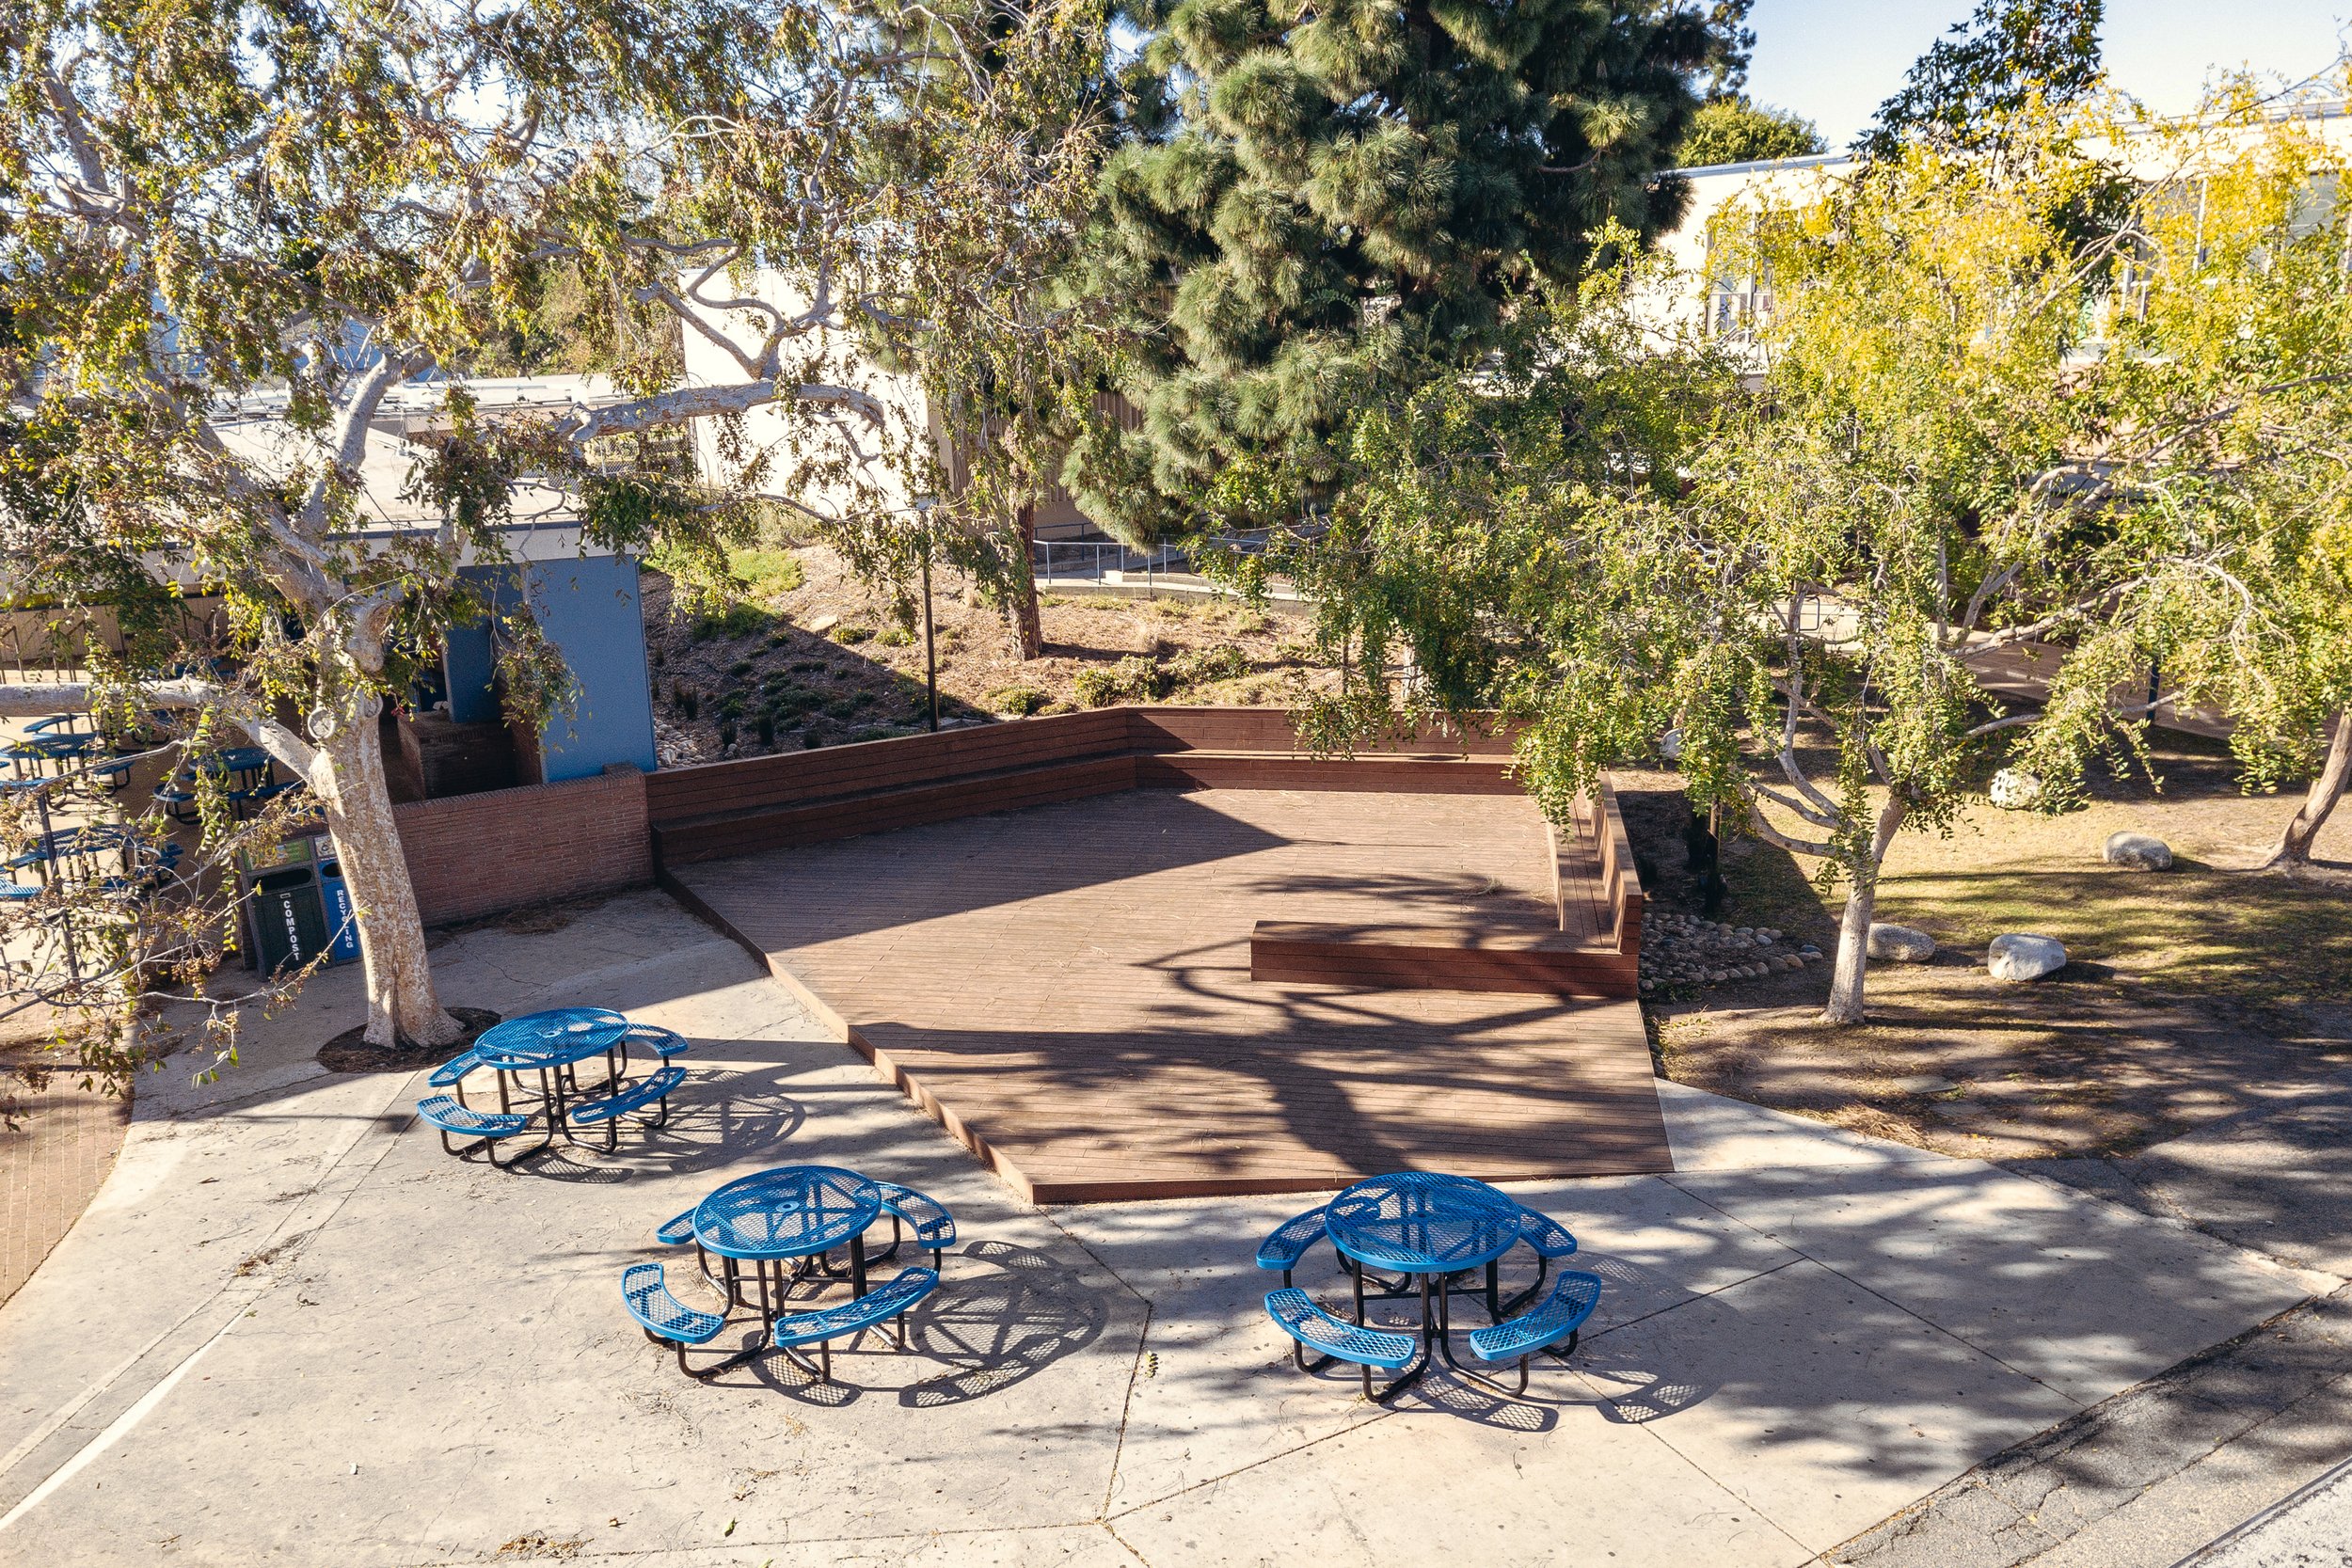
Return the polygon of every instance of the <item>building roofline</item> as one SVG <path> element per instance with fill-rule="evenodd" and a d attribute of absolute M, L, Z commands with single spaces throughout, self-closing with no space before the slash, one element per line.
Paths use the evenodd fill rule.
<path fill-rule="evenodd" d="M 1661 176 L 1682 176 L 1737 174 L 1774 170 L 1788 170 L 1828 166 L 1854 162 L 1851 152 L 1834 152 L 1782 159 L 1756 160 L 1724 165 L 1678 166 L 1661 171 Z"/>

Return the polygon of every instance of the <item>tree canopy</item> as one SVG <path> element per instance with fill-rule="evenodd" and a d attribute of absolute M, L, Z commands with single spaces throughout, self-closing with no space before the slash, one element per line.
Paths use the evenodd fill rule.
<path fill-rule="evenodd" d="M 1699 101 L 1693 79 L 1723 62 L 1734 45 L 1701 14 L 1652 0 L 1610 8 L 1538 0 L 1491 7 L 1350 5 L 1295 15 L 1253 0 L 1145 0 L 1124 13 L 1149 39 L 1124 77 L 1128 137 L 1104 172 L 1089 285 L 1125 308 L 1132 347 L 1115 383 L 1139 413 L 1138 428 L 1097 420 L 1077 444 L 1067 478 L 1091 517 L 1135 535 L 1225 522 L 1288 521 L 1337 477 L 1349 418 L 1375 380 L 1421 363 L 1457 364 L 1475 357 L 1515 290 L 1576 276 L 1595 230 L 1613 219 L 1646 238 L 1679 215 L 1682 189 L 1653 175 L 1669 165 Z"/>
<path fill-rule="evenodd" d="M 2346 233 L 2334 196 L 2342 160 L 2304 127 L 2239 98 L 2194 127 L 2153 128 L 2122 107 L 2027 105 L 2000 126 L 1999 152 L 1917 137 L 1879 161 L 1760 190 L 1717 214 L 1712 264 L 1771 282 L 1733 331 L 1655 304 L 1697 292 L 1660 261 L 1625 260 L 1517 318 L 1527 338 L 1498 359 L 1370 410 L 1355 428 L 1354 466 L 1325 539 L 1296 547 L 1290 564 L 1316 603 L 1324 640 L 1364 676 L 1314 709 L 1311 728 L 1327 745 L 1398 721 L 1493 710 L 1522 726 L 1519 761 L 1552 813 L 1613 763 L 1672 755 L 1694 801 L 1816 863 L 1847 898 L 1828 1018 L 1859 1021 L 1878 867 L 1899 831 L 1948 831 L 1969 792 L 2004 757 L 2037 770 L 2058 805 L 2092 755 L 2141 756 L 2149 665 L 2161 663 L 2166 702 L 2222 701 L 2258 783 L 2270 747 L 2308 766 L 2321 720 L 2344 705 L 2344 420 L 2340 363 Z M 2025 645 L 2055 668 L 2046 704 L 2017 706 L 1985 683 L 1990 662 Z M 2082 222 L 2130 166 L 2137 199 L 2104 230 Z"/>
<path fill-rule="evenodd" d="M 1801 157 L 1825 152 L 1828 147 L 1814 123 L 1790 112 L 1753 103 L 1740 94 L 1711 100 L 1700 106 L 1674 157 L 1678 167 L 1692 168 Z"/>
<path fill-rule="evenodd" d="M 434 993 L 384 783 L 376 718 L 451 626 L 494 618 L 509 706 L 534 721 L 565 700 L 566 674 L 535 631 L 527 600 L 492 601 L 458 566 L 509 562 L 504 526 L 526 488 L 601 548 L 660 551 L 676 571 L 715 581 L 780 457 L 733 448 L 716 474 L 694 472 L 677 433 L 768 406 L 794 419 L 787 464 L 847 473 L 881 461 L 882 413 L 840 369 L 842 354 L 911 356 L 974 378 L 1060 330 L 1041 296 L 1093 189 L 1102 16 L 1082 3 L 998 8 L 709 0 L 660 8 L 600 0 L 572 6 L 44 0 L 0 22 L 0 385 L 38 462 L 9 474 L 10 590 L 82 604 L 138 575 L 165 594 L 198 586 L 225 597 L 227 628 L 208 646 L 94 648 L 93 689 L 7 692 L 14 705 L 179 706 L 193 716 L 168 744 L 205 746 L 234 728 L 252 735 L 300 779 L 332 832 L 359 911 L 374 1043 L 443 1041 L 456 1030 Z M 556 413 L 485 412 L 463 378 L 557 325 L 598 379 Z M 358 470 L 394 394 L 435 402 L 393 528 L 384 529 Z M 680 384 L 677 340 L 730 311 L 754 324 L 724 345 L 743 375 L 731 386 Z M 787 309 L 738 293 L 758 268 L 789 277 L 800 301 Z M 157 678 L 191 660 L 213 676 L 159 695 Z"/>
<path fill-rule="evenodd" d="M 1854 150 L 1873 158 L 1890 155 L 1906 137 L 1928 136 L 1957 146 L 1983 146 L 2004 135 L 2015 118 L 2036 102 L 2054 107 L 2079 102 L 2105 85 L 2098 35 L 2106 0 L 1980 0 L 1970 19 L 1956 24 L 1908 70 L 1903 87 L 1881 104 L 1871 124 L 1857 139 Z"/>

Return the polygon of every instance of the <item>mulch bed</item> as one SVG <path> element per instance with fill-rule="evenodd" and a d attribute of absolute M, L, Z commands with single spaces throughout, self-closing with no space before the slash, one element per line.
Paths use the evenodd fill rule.
<path fill-rule="evenodd" d="M 409 1072 L 443 1063 L 470 1046 L 476 1037 L 501 1020 L 499 1012 L 462 1006 L 447 1008 L 466 1028 L 455 1041 L 434 1046 L 420 1045 L 403 1038 L 397 1047 L 389 1050 L 366 1042 L 364 1024 L 337 1035 L 320 1048 L 315 1059 L 328 1070 L 341 1073 Z"/>

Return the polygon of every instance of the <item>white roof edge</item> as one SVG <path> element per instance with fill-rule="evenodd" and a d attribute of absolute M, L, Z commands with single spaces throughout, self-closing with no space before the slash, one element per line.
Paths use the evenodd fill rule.
<path fill-rule="evenodd" d="M 1773 160 L 1754 160 L 1724 165 L 1678 166 L 1659 171 L 1657 177 L 1743 174 L 1762 171 L 1830 166 L 1855 162 L 1852 152 L 1833 152 Z M 2342 99 L 2314 99 L 2277 104 L 2267 109 L 2262 118 L 2267 122 L 2302 119 L 2329 119 L 2352 116 L 2352 101 Z M 2168 125 L 2193 122 L 2194 116 L 2164 117 L 2148 126 L 2132 128 L 2130 135 L 2144 135 Z"/>
<path fill-rule="evenodd" d="M 1681 176 L 1736 174 L 1772 170 L 1795 169 L 1827 166 L 1854 162 L 1851 152 L 1834 152 L 1782 159 L 1755 160 L 1725 165 L 1678 166 L 1659 171 L 1660 178 L 1670 175 Z"/>

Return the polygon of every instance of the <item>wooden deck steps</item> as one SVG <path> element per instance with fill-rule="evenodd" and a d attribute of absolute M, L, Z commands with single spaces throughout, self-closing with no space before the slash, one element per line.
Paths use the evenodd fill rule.
<path fill-rule="evenodd" d="M 1544 822 L 1523 794 L 1152 788 L 664 869 L 664 884 L 765 961 L 831 1029 L 1025 1199 L 1047 1203 L 1321 1190 L 1393 1169 L 1439 1169 L 1495 1180 L 1672 1169 L 1638 1003 L 1403 986 L 1268 981 L 1253 976 L 1252 927 L 1264 921 L 1352 929 L 1504 927 L 1540 933 L 1563 889 Z"/>

